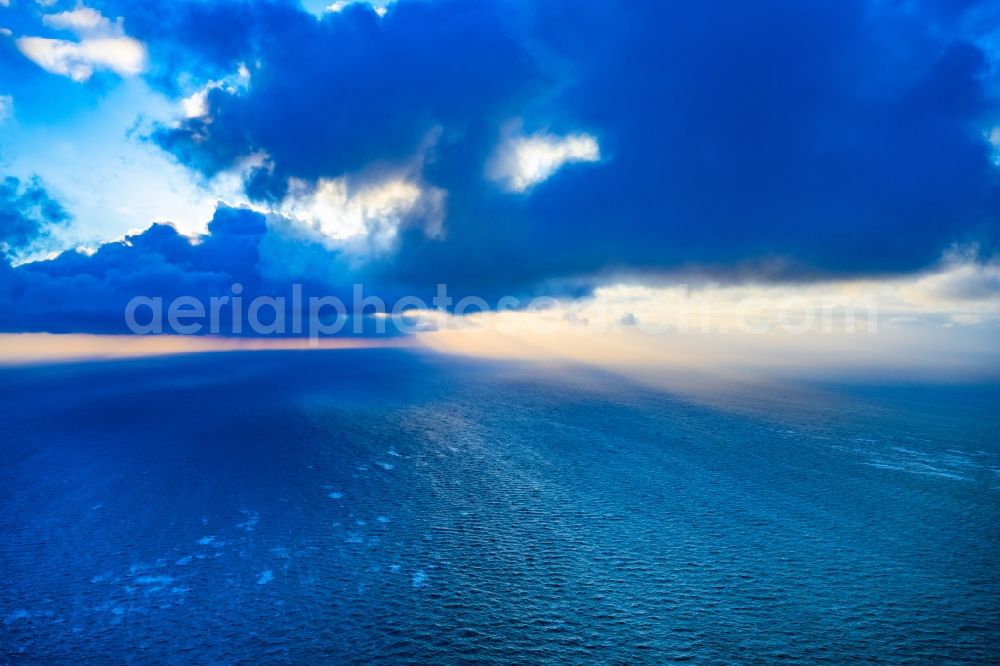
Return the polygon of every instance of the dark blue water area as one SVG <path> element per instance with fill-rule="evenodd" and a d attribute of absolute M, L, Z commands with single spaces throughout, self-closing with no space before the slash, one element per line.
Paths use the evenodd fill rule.
<path fill-rule="evenodd" d="M 1000 659 L 1000 390 L 996 383 L 859 381 L 663 382 L 657 386 L 596 370 L 463 360 L 408 350 L 234 353 L 0 369 L 0 663 L 667 663 L 986 663 Z"/>

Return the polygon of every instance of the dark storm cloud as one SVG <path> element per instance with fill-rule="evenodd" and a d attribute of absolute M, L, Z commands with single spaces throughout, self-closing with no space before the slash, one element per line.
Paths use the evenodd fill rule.
<path fill-rule="evenodd" d="M 354 280 L 365 279 L 328 248 L 285 231 L 288 221 L 274 218 L 272 230 L 262 213 L 219 205 L 205 235 L 195 238 L 184 237 L 170 224 L 154 224 L 144 231 L 102 245 L 92 255 L 75 250 L 64 252 L 53 258 L 12 267 L 0 263 L 0 331 L 129 333 L 124 314 L 129 301 L 136 297 L 162 298 L 164 314 L 172 301 L 181 297 L 195 298 L 207 309 L 213 298 L 238 296 L 242 299 L 241 330 L 234 329 L 231 302 L 219 320 L 219 334 L 255 334 L 246 323 L 246 308 L 256 297 L 283 298 L 286 325 L 281 334 L 293 334 L 291 319 L 303 316 L 293 310 L 292 284 L 301 287 L 303 307 L 311 296 L 336 296 L 348 308 L 353 308 Z M 375 327 L 376 322 L 361 316 L 356 331 L 352 310 L 345 313 L 352 321 L 339 332 L 343 335 L 395 335 L 392 325 Z M 261 321 L 274 321 L 271 309 Z M 386 285 L 385 296 L 392 297 L 392 285 Z M 143 322 L 148 321 L 149 310 L 142 310 Z M 362 295 L 375 295 L 369 288 Z M 209 332 L 207 321 L 202 332 Z"/>
<path fill-rule="evenodd" d="M 220 207 L 210 225 L 211 234 L 194 244 L 170 225 L 155 224 L 142 233 L 128 236 L 124 240 L 103 244 L 91 256 L 77 251 L 67 251 L 50 260 L 25 264 L 13 269 L 7 267 L 0 276 L 0 309 L 4 314 L 0 327 L 6 331 L 35 331 L 72 332 L 76 331 L 121 332 L 125 330 L 123 314 L 129 299 L 141 295 L 169 298 L 189 295 L 204 299 L 228 293 L 233 282 L 243 281 L 251 292 L 258 291 L 262 282 L 257 267 L 259 261 L 258 246 L 264 231 L 263 218 L 256 213 Z"/>
<path fill-rule="evenodd" d="M 989 84 L 996 72 L 979 46 L 952 25 L 983 13 L 977 3 L 944 6 L 875 2 L 742 1 L 597 3 L 400 1 L 381 19 L 363 4 L 318 20 L 284 4 L 266 4 L 247 14 L 228 4 L 188 12 L 184 46 L 193 51 L 224 23 L 239 33 L 199 54 L 221 69 L 240 61 L 261 63 L 246 95 L 212 91 L 210 117 L 159 130 L 153 139 L 194 169 L 211 174 L 258 150 L 271 156 L 274 168 L 253 174 L 248 191 L 259 199 L 282 195 L 288 176 L 311 180 L 357 171 L 370 163 L 406 159 L 433 135 L 426 178 L 449 193 L 445 241 L 410 233 L 393 270 L 413 281 L 528 282 L 613 268 L 654 270 L 687 264 L 720 265 L 780 259 L 784 277 L 889 273 L 915 270 L 934 262 L 950 243 L 976 240 L 992 251 L 998 215 L 997 170 L 984 134 L 1000 118 Z M 503 123 L 519 116 L 527 129 L 585 130 L 598 136 L 604 158 L 599 166 L 565 169 L 527 194 L 506 193 L 482 177 Z"/>
<path fill-rule="evenodd" d="M 471 123 L 496 124 L 513 115 L 544 87 L 536 65 L 506 25 L 505 12 L 495 2 L 408 2 L 396 6 L 382 19 L 365 5 L 351 5 L 341 12 L 328 14 L 321 20 L 287 5 L 265 3 L 252 11 L 260 23 L 248 26 L 238 21 L 233 25 L 256 36 L 247 43 L 229 45 L 216 64 L 232 73 L 240 61 L 252 67 L 252 88 L 244 97 L 217 90 L 209 94 L 210 118 L 194 118 L 175 128 L 161 128 L 152 138 L 189 165 L 208 175 L 232 166 L 241 156 L 264 149 L 275 163 L 268 182 L 256 182 L 260 192 L 280 192 L 288 176 L 311 179 L 359 170 L 376 161 L 406 159 L 413 155 L 436 127 L 460 132 Z M 189 17 L 192 45 L 212 40 L 197 33 L 227 24 L 230 17 L 217 8 L 218 15 Z"/>

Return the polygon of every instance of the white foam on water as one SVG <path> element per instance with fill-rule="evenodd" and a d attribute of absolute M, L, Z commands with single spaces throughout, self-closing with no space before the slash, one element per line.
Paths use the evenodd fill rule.
<path fill-rule="evenodd" d="M 910 473 L 914 474 L 944 478 L 962 481 L 972 481 L 966 477 L 935 468 L 928 465 L 918 464 L 896 464 L 877 460 L 874 462 L 866 462 L 862 464 L 879 469 Z"/>
<path fill-rule="evenodd" d="M 394 465 L 384 462 L 376 461 L 375 465 L 376 464 L 381 467 L 385 470 L 389 470 L 393 469 Z"/>
<path fill-rule="evenodd" d="M 418 569 L 412 576 L 412 586 L 414 589 L 418 589 L 422 587 L 426 584 L 427 576 L 424 571 Z"/>
<path fill-rule="evenodd" d="M 343 498 L 343 493 L 339 492 L 330 492 L 328 496 L 329 498 L 333 499 L 338 500 Z"/>
<path fill-rule="evenodd" d="M 268 569 L 263 571 L 260 575 L 257 581 L 257 585 L 263 585 L 268 583 L 273 580 L 273 574 L 272 570 Z"/>
<path fill-rule="evenodd" d="M 204 536 L 196 542 L 201 545 L 207 545 L 211 544 L 215 541 L 216 537 L 214 536 Z"/>
<path fill-rule="evenodd" d="M 401 457 L 399 453 L 396 451 L 394 447 L 391 447 L 387 452 L 387 454 L 396 457 Z"/>
<path fill-rule="evenodd" d="M 135 582 L 142 585 L 161 585 L 159 586 L 167 585 L 173 582 L 174 578 L 170 576 L 161 575 L 159 576 L 141 576 L 136 578 Z"/>

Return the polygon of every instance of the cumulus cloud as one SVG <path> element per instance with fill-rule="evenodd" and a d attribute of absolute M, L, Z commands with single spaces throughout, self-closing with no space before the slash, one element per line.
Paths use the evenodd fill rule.
<path fill-rule="evenodd" d="M 45 70 L 81 82 L 88 81 L 96 70 L 109 70 L 123 77 L 137 76 L 145 69 L 147 58 L 146 48 L 143 43 L 124 34 L 123 21 L 119 19 L 113 23 L 96 10 L 81 5 L 73 10 L 43 16 L 43 23 L 54 29 L 71 31 L 78 36 L 79 41 L 42 37 L 20 37 L 15 42 L 22 54 Z"/>
<path fill-rule="evenodd" d="M 356 255 L 378 254 L 387 252 L 393 248 L 400 227 L 410 220 L 418 224 L 429 234 L 439 233 L 444 211 L 444 193 L 440 189 L 424 187 L 403 177 L 392 177 L 381 181 L 352 187 L 346 178 L 319 180 L 315 185 L 294 179 L 285 198 L 276 211 L 311 227 L 336 247 L 347 250 Z"/>
<path fill-rule="evenodd" d="M 105 35 L 122 32 L 122 22 L 120 18 L 116 25 L 96 10 L 81 5 L 73 10 L 43 16 L 42 20 L 44 24 L 55 29 L 69 30 L 79 35 L 100 34 Z"/>
<path fill-rule="evenodd" d="M 219 205 L 207 227 L 207 233 L 194 237 L 183 236 L 172 224 L 160 223 L 89 250 L 68 250 L 49 259 L 12 266 L 0 260 L 0 309 L 7 314 L 0 322 L 0 331 L 128 333 L 123 316 L 127 303 L 136 296 L 158 297 L 167 302 L 182 296 L 208 303 L 214 297 L 231 296 L 234 283 L 247 303 L 258 296 L 288 296 L 294 283 L 302 286 L 308 295 L 336 296 L 346 304 L 352 303 L 354 281 L 364 283 L 369 294 L 383 295 L 392 306 L 383 277 L 337 247 L 319 242 L 315 235 L 302 233 L 301 222 L 249 209 Z M 39 241 L 52 225 L 62 223 L 67 216 L 38 183 L 23 185 L 9 178 L 0 191 L 0 248 L 15 250 Z M 221 334 L 238 334 L 231 320 L 222 322 Z"/>
<path fill-rule="evenodd" d="M 233 282 L 241 280 L 250 294 L 262 290 L 259 246 L 267 231 L 263 216 L 251 211 L 220 207 L 209 226 L 209 233 L 195 242 L 167 224 L 154 224 L 149 229 L 100 246 L 91 252 L 67 251 L 50 260 L 29 263 L 0 271 L 0 304 L 10 316 L 4 318 L 3 331 L 93 332 L 125 332 L 123 314 L 126 303 L 136 295 L 172 297 L 183 295 L 205 298 L 227 293 Z M 21 230 L 22 241 L 38 228 Z"/>
<path fill-rule="evenodd" d="M 38 37 L 25 37 L 17 39 L 17 46 L 24 55 L 47 71 L 68 77 L 77 82 L 87 81 L 93 74 L 96 69 L 106 69 L 114 72 L 123 77 L 135 76 L 141 72 L 145 65 L 146 51 L 141 43 L 128 37 L 117 37 L 85 39 L 80 42 Z"/>
<path fill-rule="evenodd" d="M 493 180 L 502 181 L 511 191 L 522 192 L 530 187 L 547 179 L 564 165 L 576 162 L 597 162 L 600 158 L 600 149 L 597 141 L 593 136 L 582 133 L 571 134 L 563 137 L 543 133 L 527 136 L 517 136 L 504 141 L 488 167 L 488 174 Z"/>

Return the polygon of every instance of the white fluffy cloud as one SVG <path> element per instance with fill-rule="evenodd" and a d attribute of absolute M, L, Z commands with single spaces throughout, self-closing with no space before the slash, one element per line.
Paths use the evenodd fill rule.
<path fill-rule="evenodd" d="M 547 179 L 565 164 L 576 162 L 597 162 L 600 158 L 600 149 L 596 138 L 586 133 L 576 133 L 560 137 L 545 133 L 525 136 L 519 135 L 508 138 L 501 145 L 488 166 L 487 175 L 493 180 L 503 183 L 508 190 L 522 192 L 530 187 Z"/>
<path fill-rule="evenodd" d="M 44 16 L 42 20 L 44 24 L 55 29 L 74 31 L 77 35 L 93 34 L 111 34 L 120 31 L 120 19 L 117 26 L 97 11 L 91 8 L 80 6 L 73 10 Z"/>
<path fill-rule="evenodd" d="M 409 221 L 421 225 L 428 234 L 439 234 L 444 214 L 445 191 L 435 188 L 424 186 L 404 176 L 398 176 L 353 188 L 345 178 L 319 180 L 315 185 L 293 179 L 288 196 L 276 212 L 299 222 L 316 231 L 331 243 L 356 255 L 378 254 L 392 249 L 399 227 Z"/>
<path fill-rule="evenodd" d="M 114 23 L 93 9 L 80 5 L 76 9 L 44 16 L 43 23 L 52 28 L 71 31 L 77 35 L 79 41 L 38 37 L 22 37 L 16 40 L 17 47 L 25 56 L 47 71 L 81 82 L 88 80 L 96 70 L 109 70 L 123 77 L 135 76 L 143 71 L 146 65 L 147 53 L 144 44 L 124 34 L 123 21 L 119 18 Z"/>
<path fill-rule="evenodd" d="M 17 40 L 17 46 L 24 55 L 47 71 L 68 77 L 79 82 L 87 81 L 96 69 L 106 69 L 125 77 L 135 76 L 143 71 L 146 59 L 146 51 L 142 43 L 128 37 L 119 37 L 95 39 L 85 39 L 80 42 L 36 37 L 25 37 Z"/>

